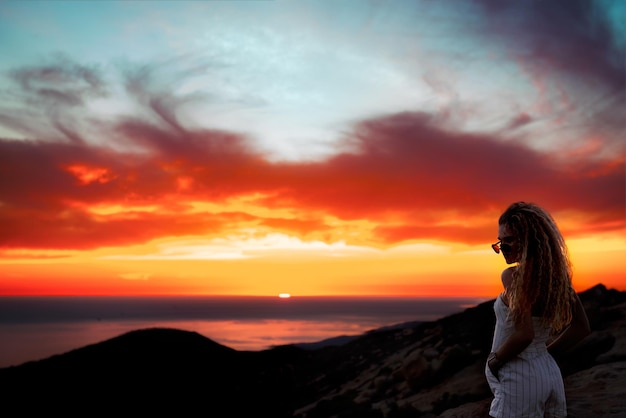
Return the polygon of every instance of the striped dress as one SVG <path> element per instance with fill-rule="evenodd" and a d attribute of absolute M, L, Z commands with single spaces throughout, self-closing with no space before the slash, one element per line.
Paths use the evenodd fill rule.
<path fill-rule="evenodd" d="M 534 339 L 530 345 L 514 359 L 504 364 L 498 373 L 497 379 L 486 365 L 485 371 L 486 377 L 494 396 L 490 409 L 490 416 L 498 418 L 510 418 L 563 417 L 567 416 L 566 404 L 563 380 L 559 367 L 547 350 L 546 343 L 550 335 L 550 328 L 542 325 L 539 317 L 532 317 L 535 335 Z M 496 323 L 491 351 L 496 351 L 505 340 L 514 332 L 515 326 L 509 315 L 509 311 L 500 294 L 494 304 Z"/>

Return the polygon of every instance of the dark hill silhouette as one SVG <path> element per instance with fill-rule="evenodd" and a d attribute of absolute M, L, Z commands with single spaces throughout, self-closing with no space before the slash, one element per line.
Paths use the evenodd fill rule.
<path fill-rule="evenodd" d="M 8 397 L 2 396 L 0 416 L 13 416 L 4 412 L 18 412 L 14 416 L 36 416 L 40 413 L 56 411 L 62 416 L 78 416 L 109 415 L 153 414 L 179 416 L 191 416 L 222 412 L 239 416 L 255 416 L 259 409 L 277 417 L 288 416 L 285 412 L 289 410 L 285 402 L 292 387 L 282 368 L 290 359 L 299 360 L 306 352 L 290 347 L 285 347 L 258 352 L 239 352 L 219 344 L 194 332 L 156 328 L 134 331 L 100 343 L 88 346 L 46 359 L 0 370 L 0 388 Z"/>
<path fill-rule="evenodd" d="M 483 375 L 484 362 L 490 348 L 494 322 L 493 300 L 433 322 L 401 324 L 373 331 L 357 337 L 333 341 L 333 345 L 310 349 L 286 346 L 255 352 L 232 350 L 194 332 L 171 329 L 148 329 L 134 331 L 109 340 L 46 359 L 0 370 L 1 417 L 50 415 L 75 416 L 133 415 L 239 417 L 369 417 L 485 416 L 490 394 Z M 617 379 L 601 387 L 614 383 L 623 388 L 626 374 L 625 330 L 626 294 L 598 285 L 580 294 L 594 332 L 572 351 L 558 360 L 564 373 L 580 385 L 580 379 Z M 569 417 L 576 418 L 577 413 L 575 400 Z M 595 371 L 595 367 L 608 367 L 611 372 Z M 598 396 L 586 389 L 581 396 Z M 608 399 L 603 399 L 603 405 L 613 409 Z M 588 372 L 590 377 L 578 377 Z M 578 408 L 585 410 L 584 402 Z"/>

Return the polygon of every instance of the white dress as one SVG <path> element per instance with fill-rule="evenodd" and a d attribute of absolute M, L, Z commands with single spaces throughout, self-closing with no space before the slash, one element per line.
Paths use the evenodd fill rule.
<path fill-rule="evenodd" d="M 499 371 L 497 379 L 486 365 L 485 371 L 486 377 L 494 396 L 490 409 L 490 416 L 500 418 L 508 418 L 563 417 L 567 416 L 565 394 L 562 376 L 559 368 L 552 356 L 548 353 L 546 344 L 550 335 L 550 328 L 542 325 L 539 317 L 532 317 L 535 336 L 531 344 L 513 360 L 505 363 Z M 508 337 L 514 332 L 515 326 L 509 315 L 509 309 L 499 295 L 494 304 L 496 323 L 491 351 L 496 351 Z"/>

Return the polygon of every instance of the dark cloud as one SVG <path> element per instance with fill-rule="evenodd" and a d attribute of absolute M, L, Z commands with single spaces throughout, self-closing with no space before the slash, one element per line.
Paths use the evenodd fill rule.
<path fill-rule="evenodd" d="M 29 137 L 56 141 L 59 133 L 65 139 L 77 144 L 83 143 L 87 140 L 77 122 L 86 120 L 84 109 L 91 99 L 105 97 L 108 93 L 105 81 L 97 67 L 88 67 L 61 55 L 56 55 L 46 64 L 18 68 L 7 73 L 14 84 L 13 88 L 3 94 L 3 105 L 0 116 L 0 124 Z"/>
<path fill-rule="evenodd" d="M 512 52 L 528 56 L 532 65 L 547 65 L 560 73 L 570 73 L 588 79 L 596 79 L 611 86 L 613 90 L 623 91 L 625 81 L 624 76 L 624 54 L 623 45 L 616 44 L 616 34 L 607 15 L 602 13 L 597 2 L 590 0 L 561 0 L 518 2 L 504 2 L 496 0 L 474 0 L 478 3 L 484 5 L 487 13 L 486 24 L 499 39 L 514 47 Z"/>
<path fill-rule="evenodd" d="M 176 114 L 177 106 L 182 100 L 167 91 L 163 91 L 155 90 L 151 83 L 155 69 L 147 65 L 136 68 L 129 67 L 124 71 L 125 81 L 125 85 L 127 92 L 145 108 L 151 110 L 153 115 L 159 120 L 180 134 L 184 134 L 185 130 L 178 120 Z"/>
<path fill-rule="evenodd" d="M 574 215 L 568 227 L 574 235 L 623 229 L 626 184 L 624 152 L 600 155 L 580 153 L 573 147 L 543 153 L 528 145 L 516 132 L 539 119 L 523 111 L 512 117 L 502 133 L 468 133 L 454 129 L 445 115 L 407 112 L 361 121 L 345 137 L 345 151 L 316 162 L 273 162 L 255 149 L 251 139 L 237 133 L 187 127 L 180 116 L 182 107 L 194 97 L 175 95 L 177 77 L 159 72 L 166 63 L 127 67 L 121 71 L 126 91 L 142 112 L 111 121 L 99 121 L 108 145 L 97 146 L 80 127 L 86 113 L 80 113 L 91 98 L 106 96 L 108 86 L 99 70 L 59 56 L 48 64 L 17 69 L 10 73 L 17 88 L 11 102 L 23 107 L 1 108 L 0 124 L 40 140 L 0 141 L 0 247 L 63 248 L 85 248 L 143 242 L 165 236 L 195 234 L 218 234 L 239 221 L 302 234 L 333 229 L 319 218 L 323 214 L 345 220 L 369 220 L 379 226 L 374 231 L 381 243 L 391 244 L 411 239 L 449 240 L 470 243 L 488 241 L 493 234 L 492 218 L 515 200 L 533 201 L 553 211 Z M 589 131 L 623 146 L 623 111 L 625 103 L 624 51 L 616 45 L 609 21 L 595 10 L 591 1 L 577 0 L 511 1 L 475 0 L 485 10 L 485 29 L 491 43 L 501 43 L 514 59 L 522 61 L 534 75 L 555 74 L 558 79 L 586 85 L 591 93 L 587 102 L 571 104 L 566 111 L 577 106 Z M 287 208 L 300 214 L 297 220 L 257 216 L 245 213 L 188 213 L 190 201 L 220 203 L 229 198 L 257 193 L 264 196 L 258 203 L 270 208 Z M 89 210 L 94 205 L 157 206 L 166 210 L 105 215 Z M 437 92 L 449 93 L 447 81 L 430 75 L 425 81 Z M 51 131 L 62 133 L 64 142 L 40 134 L 46 127 L 45 118 Z M 208 69 L 207 64 L 188 69 L 191 73 Z M 581 128 L 567 124 L 566 129 Z"/>
<path fill-rule="evenodd" d="M 181 107 L 197 100 L 205 102 L 210 100 L 207 94 L 197 92 L 189 93 L 184 95 L 172 93 L 176 86 L 200 74 L 204 74 L 212 68 L 213 63 L 198 63 L 194 57 L 183 55 L 178 57 L 151 64 L 135 65 L 128 63 L 120 66 L 121 74 L 124 81 L 124 87 L 129 96 L 142 108 L 148 110 L 151 117 L 151 121 L 165 126 L 181 135 L 186 133 L 186 129 L 179 119 L 178 114 Z"/>
<path fill-rule="evenodd" d="M 624 121 L 624 110 L 626 106 L 626 52 L 624 44 L 624 24 L 626 17 L 623 4 L 610 12 L 622 14 L 616 20 L 611 19 L 606 9 L 611 9 L 611 1 L 604 5 L 592 0 L 509 1 L 489 0 L 474 0 L 478 4 L 482 5 L 486 14 L 483 26 L 490 43 L 501 43 L 512 59 L 519 61 L 535 78 L 542 79 L 549 75 L 558 77 L 558 83 L 569 84 L 576 88 L 586 87 L 586 97 L 567 104 L 570 110 L 576 109 L 578 117 L 577 126 L 593 130 L 595 134 L 602 132 L 609 141 L 619 144 L 623 143 Z M 569 100 L 566 92 L 561 91 L 562 99 Z M 548 81 L 549 86 L 555 87 L 554 82 Z"/>
<path fill-rule="evenodd" d="M 524 112 L 522 112 L 514 117 L 505 128 L 506 131 L 513 131 L 533 122 L 533 118 L 531 116 Z"/>
<path fill-rule="evenodd" d="M 589 233 L 622 227 L 626 185 L 624 159 L 607 160 L 577 158 L 561 159 L 529 148 L 519 141 L 506 141 L 491 135 L 453 132 L 439 125 L 435 117 L 423 113 L 403 113 L 362 122 L 346 139 L 358 152 L 340 154 L 320 162 L 270 162 L 254 152 L 245 138 L 224 132 L 187 130 L 184 134 L 138 121 L 119 123 L 118 132 L 128 142 L 151 152 L 125 153 L 108 148 L 76 144 L 29 141 L 0 141 L 0 222 L 5 226 L 0 233 L 0 245 L 6 247 L 63 248 L 81 248 L 141 242 L 165 236 L 193 234 L 217 234 L 240 222 L 254 223 L 302 234 L 330 229 L 316 214 L 323 213 L 345 220 L 367 219 L 380 225 L 376 231 L 382 243 L 393 244 L 410 238 L 449 240 L 471 243 L 487 240 L 493 235 L 493 226 L 482 221 L 470 221 L 495 216 L 511 202 L 519 200 L 534 201 L 552 210 L 575 213 L 582 220 L 575 233 Z M 265 207 L 294 209 L 302 215 L 296 220 L 259 217 L 244 213 L 186 213 L 190 201 L 222 202 L 229 197 L 262 193 Z M 167 210 L 102 216 L 87 209 L 97 204 L 134 206 L 156 204 Z M 107 172 L 101 181 L 80 182 L 71 169 Z M 189 187 L 179 189 L 179 179 L 189 179 Z"/>
<path fill-rule="evenodd" d="M 51 64 L 40 66 L 27 67 L 14 70 L 9 74 L 17 82 L 30 101 L 55 106 L 79 106 L 84 104 L 86 99 L 90 97 L 98 97 L 106 94 L 106 89 L 104 81 L 97 69 L 78 64 L 67 58 L 58 56 L 53 59 Z"/>
<path fill-rule="evenodd" d="M 311 168 L 311 173 L 304 176 L 303 183 L 326 185 L 322 187 L 297 188 L 304 191 L 297 199 L 315 206 L 323 205 L 338 216 L 349 218 L 369 218 L 383 221 L 388 216 L 402 214 L 404 225 L 399 227 L 380 226 L 389 237 L 455 239 L 474 241 L 485 233 L 484 225 L 467 226 L 465 220 L 495 210 L 502 210 L 511 202 L 518 200 L 531 200 L 555 210 L 584 212 L 588 216 L 623 221 L 625 194 L 624 161 L 560 160 L 555 156 L 535 151 L 518 141 L 505 142 L 494 136 L 450 132 L 432 123 L 432 118 L 426 114 L 404 113 L 363 123 L 356 131 L 362 153 L 355 155 L 340 155 L 326 162 L 323 169 Z M 458 222 L 452 229 L 432 227 L 443 220 L 436 213 L 458 218 Z"/>

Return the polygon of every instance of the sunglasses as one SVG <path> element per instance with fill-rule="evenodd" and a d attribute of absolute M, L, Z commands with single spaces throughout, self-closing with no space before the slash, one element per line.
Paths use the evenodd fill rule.
<path fill-rule="evenodd" d="M 491 245 L 492 249 L 498 254 L 502 251 L 507 253 L 511 251 L 512 248 L 510 244 L 502 243 L 502 241 L 499 241 Z"/>

